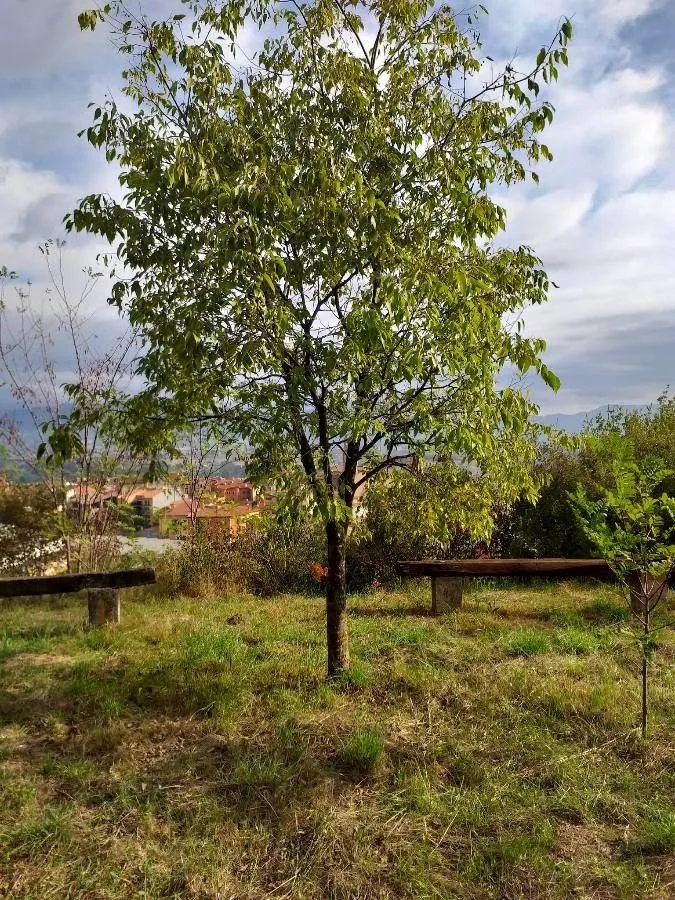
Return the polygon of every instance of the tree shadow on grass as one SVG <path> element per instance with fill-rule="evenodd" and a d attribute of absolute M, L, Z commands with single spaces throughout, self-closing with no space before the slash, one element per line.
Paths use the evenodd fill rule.
<path fill-rule="evenodd" d="M 335 764 L 335 728 L 328 723 L 315 726 L 299 725 L 294 719 L 245 715 L 251 699 L 234 685 L 218 683 L 216 671 L 212 672 L 212 687 L 190 679 L 188 668 L 159 663 L 149 671 L 116 677 L 114 672 L 93 669 L 87 673 L 89 687 L 83 688 L 83 672 L 64 667 L 55 668 L 48 687 L 39 691 L 19 681 L 10 691 L 0 690 L 0 720 L 3 726 L 20 726 L 21 739 L 12 747 L 5 746 L 21 769 L 45 780 L 45 798 L 75 797 L 80 806 L 90 808 L 109 807 L 104 816 L 120 819 L 131 812 L 130 827 L 135 827 L 135 816 L 143 810 L 178 827 L 209 834 L 217 823 L 276 828 L 279 822 L 311 808 L 317 797 L 349 789 L 350 781 L 342 776 Z M 230 716 L 213 723 L 212 713 L 219 705 L 228 705 Z"/>

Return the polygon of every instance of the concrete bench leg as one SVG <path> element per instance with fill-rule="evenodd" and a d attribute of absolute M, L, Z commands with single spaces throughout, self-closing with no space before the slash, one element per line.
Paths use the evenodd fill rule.
<path fill-rule="evenodd" d="M 450 611 L 459 609 L 462 605 L 462 597 L 463 579 L 460 577 L 432 577 L 432 615 L 441 615 Z"/>
<path fill-rule="evenodd" d="M 120 598 L 118 590 L 109 588 L 103 588 L 101 589 L 90 589 L 88 592 L 88 603 L 89 623 L 90 627 L 99 627 L 105 624 L 115 624 L 120 622 Z"/>

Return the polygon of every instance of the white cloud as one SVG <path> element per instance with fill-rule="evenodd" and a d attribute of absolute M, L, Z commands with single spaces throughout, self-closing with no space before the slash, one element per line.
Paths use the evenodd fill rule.
<path fill-rule="evenodd" d="M 103 33 L 83 35 L 78 28 L 77 15 L 87 4 L 78 0 L 2 0 L 3 27 L 0 31 L 0 74 L 7 79 L 29 78 L 41 78 L 48 74 L 58 75 L 61 71 L 89 64 L 93 66 L 105 50 L 105 37 Z"/>
<path fill-rule="evenodd" d="M 560 286 L 560 290 L 552 291 L 549 304 L 531 312 L 529 319 L 532 328 L 553 334 L 556 353 L 565 352 L 565 342 L 560 338 L 584 328 L 588 321 L 633 313 L 637 316 L 675 310 L 675 260 L 672 255 L 672 240 L 675 233 L 675 191 L 642 191 L 624 194 L 609 201 L 561 235 L 549 240 L 541 240 L 536 249 L 542 256 L 552 276 Z M 587 341 L 603 341 L 602 331 L 593 330 L 585 337 Z M 567 348 L 575 353 L 577 348 L 572 344 Z"/>
<path fill-rule="evenodd" d="M 560 69 L 560 80 L 550 91 L 557 112 L 554 124 L 543 136 L 556 156 L 553 164 L 540 167 L 541 187 L 514 191 L 501 198 L 509 214 L 508 244 L 526 242 L 534 248 L 561 289 L 552 292 L 549 304 L 528 314 L 528 328 L 548 339 L 552 364 L 560 363 L 569 372 L 591 371 L 591 360 L 603 359 L 604 382 L 595 368 L 595 384 L 574 381 L 547 405 L 551 408 L 577 408 L 609 401 L 651 400 L 654 387 L 666 382 L 665 350 L 654 364 L 646 350 L 642 371 L 635 355 L 628 364 L 623 356 L 634 323 L 675 321 L 675 267 L 672 240 L 675 235 L 675 183 L 669 155 L 675 133 L 675 116 L 663 98 L 667 73 L 638 56 L 629 32 L 641 16 L 656 9 L 663 0 L 485 0 L 491 11 L 487 20 L 485 51 L 500 59 L 516 51 L 530 61 L 564 15 L 573 16 L 575 34 L 570 49 L 570 69 Z M 75 16 L 87 0 L 4 0 L 0 50 L 0 77 L 13 88 L 0 105 L 0 263 L 45 281 L 36 243 L 54 235 L 62 215 L 82 195 L 92 190 L 119 194 L 115 170 L 99 156 L 78 153 L 76 162 L 57 156 L 71 145 L 77 154 L 76 129 L 88 123 L 87 101 L 101 98 L 110 87 L 117 92 L 119 63 L 103 30 L 81 34 Z M 94 264 L 98 244 L 85 236 L 76 236 L 66 254 L 68 283 L 77 289 L 80 268 Z M 250 55 L 260 38 L 257 32 L 246 30 L 239 44 Z M 96 301 L 98 316 L 114 318 L 102 292 Z M 151 0 L 151 12 L 167 12 L 167 0 Z M 644 328 L 641 340 L 646 348 L 656 332 Z M 609 395 L 613 376 L 623 396 Z M 88 159 L 86 170 L 77 168 Z"/>
<path fill-rule="evenodd" d="M 671 251 L 675 228 L 675 186 L 669 173 L 675 118 L 666 100 L 668 73 L 637 55 L 630 41 L 630 29 L 638 18 L 659 5 L 648 0 L 573 0 L 564 9 L 555 2 L 543 4 L 533 0 L 499 1 L 491 7 L 505 12 L 508 25 L 497 36 L 506 43 L 517 38 L 523 57 L 540 43 L 560 12 L 575 15 L 575 35 L 570 48 L 570 69 L 560 69 L 560 81 L 550 90 L 557 116 L 543 138 L 555 155 L 554 163 L 540 166 L 541 187 L 519 189 L 499 197 L 508 212 L 507 244 L 531 244 L 560 290 L 551 289 L 549 303 L 526 313 L 527 330 L 548 340 L 548 362 L 563 375 L 563 388 L 557 396 L 537 394 L 549 410 L 573 410 L 609 402 L 643 402 L 653 400 L 675 372 L 672 332 L 675 315 L 675 257 Z M 632 336 L 640 334 L 639 353 L 631 343 Z"/>
<path fill-rule="evenodd" d="M 542 175 L 546 184 L 569 184 L 571 179 L 593 180 L 600 187 L 611 190 L 626 190 L 655 169 L 665 151 L 667 144 L 667 114 L 655 95 L 663 80 L 661 73 L 624 69 L 609 75 L 591 86 L 562 84 L 556 98 L 556 120 L 545 138 L 561 165 L 543 169 Z"/>
<path fill-rule="evenodd" d="M 17 160 L 0 160 L 0 240 L 20 230 L 27 208 L 40 199 L 60 193 L 61 189 L 61 182 L 55 173 L 47 171 L 37 171 Z"/>
<path fill-rule="evenodd" d="M 602 54 L 603 48 L 597 39 L 600 28 L 611 28 L 614 32 L 620 27 L 642 16 L 657 5 L 658 0 L 489 0 L 486 4 L 489 10 L 488 25 L 491 32 L 514 48 L 535 35 L 541 36 L 564 17 L 571 18 L 578 32 L 585 33 L 595 32 L 596 53 Z M 605 32 L 603 36 L 605 45 L 614 36 Z"/>
<path fill-rule="evenodd" d="M 600 0 L 600 2 L 595 2 L 586 3 L 600 17 L 614 24 L 624 24 L 642 16 L 655 6 L 654 0 Z"/>

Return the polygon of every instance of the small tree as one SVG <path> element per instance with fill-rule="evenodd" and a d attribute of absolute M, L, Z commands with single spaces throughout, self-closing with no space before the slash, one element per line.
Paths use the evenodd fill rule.
<path fill-rule="evenodd" d="M 624 456 L 614 462 L 614 488 L 601 488 L 601 500 L 592 500 L 581 486 L 571 497 L 574 509 L 587 536 L 610 565 L 631 598 L 631 611 L 639 623 L 642 671 L 642 708 L 641 727 L 642 737 L 646 738 L 648 709 L 648 666 L 654 647 L 652 615 L 667 593 L 668 584 L 675 574 L 675 498 L 662 491 L 662 484 L 674 474 L 658 460 L 651 459 L 638 466 L 625 451 Z"/>
<path fill-rule="evenodd" d="M 208 484 L 218 465 L 220 451 L 226 441 L 216 422 L 197 422 L 195 426 L 184 433 L 176 443 L 179 454 L 174 456 L 172 462 L 173 468 L 178 470 L 177 486 L 188 510 L 190 537 L 197 537 L 197 515 L 201 504 L 208 492 Z"/>
<path fill-rule="evenodd" d="M 41 575 L 51 565 L 60 563 L 63 556 L 62 542 L 54 537 L 53 520 L 55 515 L 53 496 L 46 483 L 16 484 L 5 483 L 3 478 L 0 482 L 0 573 L 3 577 L 21 575 Z"/>
<path fill-rule="evenodd" d="M 107 503 L 106 488 L 113 486 L 117 495 L 139 479 L 142 461 L 119 441 L 117 410 L 119 398 L 130 386 L 135 335 L 130 328 L 114 341 L 103 344 L 92 329 L 90 297 L 103 273 L 87 268 L 80 289 L 73 294 L 64 274 L 65 241 L 49 241 L 39 247 L 48 272 L 50 287 L 38 296 L 30 283 L 22 284 L 10 270 L 0 267 L 0 383 L 17 407 L 0 415 L 0 435 L 12 460 L 26 478 L 44 485 L 43 498 L 51 497 L 49 523 L 51 536 L 63 544 L 68 572 L 107 566 L 117 553 L 119 529 L 130 526 L 129 511 Z M 44 431 L 56 432 L 68 420 L 71 438 L 67 454 L 55 439 L 47 448 Z"/>
<path fill-rule="evenodd" d="M 505 211 L 490 188 L 538 177 L 531 167 L 551 153 L 538 137 L 554 117 L 550 101 L 538 99 L 540 86 L 557 78 L 559 66 L 566 65 L 571 26 L 567 19 L 529 67 L 520 71 L 512 61 L 499 70 L 483 52 L 475 23 L 479 8 L 457 16 L 451 7 L 422 0 L 336 0 L 181 3 L 178 14 L 154 22 L 120 0 L 80 15 L 83 29 L 106 22 L 128 62 L 124 91 L 137 108 L 129 114 L 110 99 L 96 108 L 86 137 L 120 167 L 124 199 L 89 195 L 71 215 L 69 227 L 102 235 L 115 244 L 124 269 L 112 289 L 112 299 L 142 332 L 145 354 L 139 367 L 148 387 L 129 404 L 139 442 L 147 441 L 154 422 L 164 435 L 191 418 L 218 418 L 251 449 L 249 475 L 264 483 L 299 471 L 312 502 L 323 518 L 327 553 L 326 603 L 329 676 L 348 667 L 345 547 L 356 491 L 385 468 L 408 467 L 429 455 L 458 458 L 498 475 L 501 443 L 525 432 L 535 407 L 515 383 L 498 388 L 495 381 L 506 366 L 518 375 L 534 369 L 553 387 L 558 382 L 539 358 L 545 343 L 525 337 L 519 323 L 522 308 L 545 301 L 549 282 L 532 250 L 498 248 L 493 240 L 505 226 Z M 239 63 L 240 31 L 256 27 L 271 33 L 260 50 Z M 529 479 L 524 469 L 510 465 L 501 473 L 521 485 Z"/>

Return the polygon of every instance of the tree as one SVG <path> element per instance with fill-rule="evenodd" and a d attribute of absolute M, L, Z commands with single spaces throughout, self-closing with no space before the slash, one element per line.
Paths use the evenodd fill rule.
<path fill-rule="evenodd" d="M 55 512 L 52 492 L 45 483 L 11 484 L 1 479 L 0 484 L 0 574 L 4 577 L 23 575 L 39 575 L 44 573 L 46 567 L 59 562 L 63 555 L 62 541 L 54 539 L 53 524 Z"/>
<path fill-rule="evenodd" d="M 642 700 L 641 730 L 643 739 L 647 736 L 648 700 L 648 667 L 653 651 L 652 615 L 667 593 L 668 584 L 675 574 L 675 498 L 662 491 L 663 484 L 675 474 L 664 467 L 662 461 L 652 458 L 637 464 L 632 457 L 632 449 L 627 444 L 622 453 L 617 454 L 613 465 L 614 487 L 601 489 L 601 500 L 591 499 L 581 485 L 571 497 L 574 509 L 587 536 L 610 565 L 631 596 L 631 609 L 641 626 Z"/>
<path fill-rule="evenodd" d="M 117 553 L 119 527 L 128 526 L 130 511 L 106 502 L 112 484 L 116 495 L 139 479 L 143 462 L 118 441 L 116 406 L 120 396 L 129 393 L 135 336 L 130 328 L 104 348 L 92 328 L 90 297 L 102 273 L 87 268 L 79 292 L 72 293 L 64 273 L 65 241 L 49 241 L 39 247 L 47 268 L 51 287 L 37 297 L 30 282 L 22 285 L 6 267 L 0 269 L 0 384 L 8 393 L 17 408 L 0 415 L 0 433 L 12 460 L 27 477 L 44 485 L 34 514 L 45 514 L 47 495 L 52 499 L 49 521 L 41 524 L 51 534 L 51 556 L 54 552 L 54 539 L 64 547 L 68 572 L 108 566 Z M 66 420 L 71 431 L 67 454 L 54 437 L 49 449 L 44 441 L 46 428 L 56 435 Z M 62 377 L 69 377 L 73 384 L 63 384 Z"/>
<path fill-rule="evenodd" d="M 177 484 L 182 497 L 187 505 L 189 521 L 189 533 L 192 538 L 197 537 L 197 515 L 201 504 L 209 491 L 209 479 L 213 476 L 219 461 L 219 452 L 228 439 L 217 426 L 217 422 L 198 423 L 181 435 L 177 444 L 181 451 L 177 464 L 178 473 Z"/>
<path fill-rule="evenodd" d="M 567 20 L 525 73 L 512 61 L 501 71 L 482 53 L 474 11 L 457 18 L 450 7 L 421 0 L 342 0 L 223 2 L 183 2 L 181 13 L 152 22 L 118 0 L 79 16 L 83 29 L 105 23 L 128 61 L 123 89 L 136 108 L 128 113 L 109 98 L 95 109 L 86 138 L 119 166 L 124 199 L 88 195 L 71 215 L 67 227 L 103 235 L 113 243 L 122 268 L 110 296 L 143 336 L 145 354 L 138 367 L 147 387 L 129 403 L 130 439 L 146 443 L 191 419 L 215 418 L 243 436 L 251 452 L 249 476 L 262 480 L 301 475 L 325 527 L 328 574 L 326 580 L 328 671 L 332 677 L 348 666 L 344 545 L 356 491 L 386 468 L 410 466 L 427 455 L 460 459 L 492 472 L 503 459 L 500 443 L 526 431 L 534 406 L 516 383 L 499 388 L 495 380 L 507 365 L 516 376 L 535 369 L 552 388 L 558 381 L 540 360 L 545 342 L 524 336 L 520 312 L 547 299 L 548 279 L 532 249 L 498 249 L 493 241 L 505 225 L 505 212 L 489 189 L 537 177 L 530 167 L 552 154 L 538 137 L 554 116 L 550 102 L 538 99 L 541 83 L 557 79 L 559 65 L 566 65 L 571 26 Z M 243 27 L 264 29 L 269 35 L 253 58 L 237 50 Z M 528 479 L 510 464 L 504 478 Z"/>

